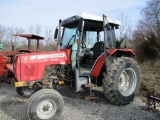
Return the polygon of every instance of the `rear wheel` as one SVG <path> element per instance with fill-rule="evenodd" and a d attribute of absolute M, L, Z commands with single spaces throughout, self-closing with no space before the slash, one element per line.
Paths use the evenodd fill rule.
<path fill-rule="evenodd" d="M 121 57 L 123 58 L 119 58 L 112 63 L 110 67 L 110 72 L 104 74 L 103 83 L 103 91 L 106 97 L 111 103 L 119 105 L 125 105 L 130 103 L 134 98 L 137 94 L 139 90 L 141 81 L 140 73 L 139 68 L 137 64 L 133 59 L 125 57 Z"/>
<path fill-rule="evenodd" d="M 56 91 L 52 89 L 43 89 L 33 94 L 31 98 L 29 100 L 27 106 L 27 115 L 29 120 L 57 120 L 60 116 L 63 110 L 64 104 L 64 102 L 62 96 Z"/>

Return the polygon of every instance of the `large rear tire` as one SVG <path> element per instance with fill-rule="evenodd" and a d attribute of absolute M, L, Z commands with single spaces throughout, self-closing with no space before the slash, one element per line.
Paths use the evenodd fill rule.
<path fill-rule="evenodd" d="M 27 106 L 27 115 L 29 120 L 58 120 L 60 116 L 62 113 L 64 105 L 64 102 L 62 96 L 56 91 L 52 89 L 43 89 L 33 94 L 31 98 L 29 100 Z"/>
<path fill-rule="evenodd" d="M 109 101 L 114 104 L 119 105 L 124 105 L 129 104 L 132 100 L 133 102 L 134 97 L 136 96 L 138 92 L 140 87 L 141 79 L 139 68 L 137 64 L 133 59 L 126 57 L 120 57 L 122 58 L 117 58 L 112 64 L 111 63 L 110 70 L 108 73 L 104 73 L 104 77 L 102 81 L 103 81 L 103 91 L 108 101 Z"/>

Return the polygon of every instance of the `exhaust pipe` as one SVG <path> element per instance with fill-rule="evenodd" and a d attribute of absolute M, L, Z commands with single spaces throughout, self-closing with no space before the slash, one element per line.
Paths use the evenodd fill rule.
<path fill-rule="evenodd" d="M 77 69 L 75 69 L 75 84 L 76 92 L 80 91 L 79 90 L 79 70 Z"/>

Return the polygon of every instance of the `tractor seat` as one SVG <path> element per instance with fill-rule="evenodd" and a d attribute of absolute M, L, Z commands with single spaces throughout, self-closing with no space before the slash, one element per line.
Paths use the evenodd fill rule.
<path fill-rule="evenodd" d="M 93 55 L 92 53 L 90 57 L 93 58 L 97 59 L 97 56 L 98 58 L 103 51 L 104 47 L 104 42 L 100 41 L 101 42 L 96 42 L 93 47 L 92 49 L 93 53 Z"/>
<path fill-rule="evenodd" d="M 97 59 L 97 57 L 99 57 L 103 51 L 104 47 L 104 42 L 102 41 L 98 42 L 96 42 L 93 47 L 92 49 L 91 47 L 91 51 L 87 53 L 84 54 L 85 57 L 88 57 L 93 59 Z"/>

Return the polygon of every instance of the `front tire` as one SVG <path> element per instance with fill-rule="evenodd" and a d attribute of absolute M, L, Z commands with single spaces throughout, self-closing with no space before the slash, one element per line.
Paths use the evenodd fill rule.
<path fill-rule="evenodd" d="M 62 113 L 64 105 L 64 102 L 62 96 L 56 91 L 52 89 L 43 89 L 33 94 L 32 96 L 29 100 L 27 106 L 27 115 L 29 120 L 55 120 L 59 119 L 59 118 Z"/>
<path fill-rule="evenodd" d="M 112 63 L 110 67 L 110 71 L 109 72 L 104 74 L 103 83 L 103 91 L 108 101 L 109 101 L 114 104 L 119 105 L 124 105 L 129 104 L 132 100 L 133 102 L 134 97 L 136 96 L 138 92 L 140 87 L 141 79 L 139 68 L 137 64 L 133 59 L 126 57 L 121 57 L 123 58 L 118 58 Z"/>

